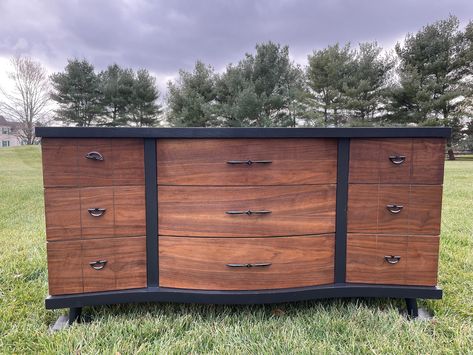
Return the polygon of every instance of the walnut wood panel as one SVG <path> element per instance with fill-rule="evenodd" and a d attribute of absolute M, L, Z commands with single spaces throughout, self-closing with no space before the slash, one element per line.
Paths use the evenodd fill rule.
<path fill-rule="evenodd" d="M 436 284 L 438 252 L 438 237 L 426 236 L 404 236 L 349 234 L 347 241 L 347 282 L 362 283 L 433 286 Z M 385 260 L 385 256 L 400 256 L 399 263 L 391 264 Z"/>
<path fill-rule="evenodd" d="M 45 138 L 42 142 L 44 187 L 84 187 L 122 185 L 144 185 L 144 145 L 142 139 L 95 139 L 91 138 L 71 139 Z M 85 158 L 86 154 L 94 151 L 103 155 L 103 160 L 93 160 Z"/>
<path fill-rule="evenodd" d="M 350 167 L 349 178 L 351 183 L 386 183 L 409 184 L 442 184 L 443 179 L 445 139 L 432 138 L 418 139 L 396 138 L 392 139 L 352 139 L 350 147 Z M 394 164 L 390 161 L 389 156 L 405 155 L 405 160 L 400 164 Z"/>
<path fill-rule="evenodd" d="M 333 283 L 334 255 L 334 235 L 319 236 L 232 239 L 234 238 L 182 238 L 163 236 L 159 236 L 159 274 L 160 286 L 178 288 L 210 290 L 249 290 L 299 287 Z M 262 267 L 230 267 L 226 265 L 233 263 L 243 264 L 254 263 L 271 263 L 271 265 Z"/>
<path fill-rule="evenodd" d="M 80 196 L 79 188 L 49 188 L 44 190 L 46 225 L 46 233 L 48 241 L 74 239 L 80 239 L 81 235 Z"/>
<path fill-rule="evenodd" d="M 42 150 L 42 162 L 44 187 L 54 187 L 58 186 L 71 187 L 79 186 L 78 153 L 78 146 L 72 142 L 75 140 L 58 138 L 43 138 L 41 142 Z"/>
<path fill-rule="evenodd" d="M 161 139 L 157 141 L 158 183 L 162 185 L 286 185 L 309 184 L 324 184 L 336 182 L 337 144 L 335 139 L 203 139 L 196 140 L 181 139 Z M 227 164 L 232 160 L 252 161 L 265 160 L 271 160 L 269 164 Z"/>
<path fill-rule="evenodd" d="M 84 292 L 92 292 L 116 290 L 146 287 L 146 237 L 134 237 L 132 238 L 98 239 L 82 241 L 82 263 L 84 283 Z M 91 267 L 90 263 L 96 261 L 106 261 L 104 268 L 100 270 L 96 270 Z"/>
<path fill-rule="evenodd" d="M 102 238 L 118 236 L 140 236 L 146 234 L 145 192 L 143 186 L 115 186 L 109 187 L 67 188 L 45 188 L 45 201 L 47 236 L 47 240 L 65 240 L 85 238 Z M 88 210 L 94 208 L 106 209 L 103 214 L 95 217 L 90 214 Z"/>
<path fill-rule="evenodd" d="M 49 295 L 71 294 L 84 292 L 83 291 L 81 253 L 81 241 L 68 241 L 66 242 L 47 242 L 47 249 L 48 271 Z"/>
<path fill-rule="evenodd" d="M 440 233 L 442 186 L 428 185 L 389 185 L 367 184 L 349 184 L 349 190 L 348 211 L 347 216 L 348 232 L 355 232 L 389 234 L 412 234 L 435 235 Z M 393 214 L 387 209 L 387 205 L 393 204 L 403 206 L 399 213 Z"/>
<path fill-rule="evenodd" d="M 115 223 L 114 222 L 115 217 L 114 204 L 114 187 L 94 187 L 92 188 L 84 188 L 80 189 L 81 209 L 81 214 L 82 236 L 95 238 L 100 237 L 108 237 L 114 236 Z M 94 216 L 89 213 L 88 209 L 94 209 L 99 208 L 105 210 L 103 214 L 99 216 Z"/>
<path fill-rule="evenodd" d="M 306 185 L 300 186 L 229 187 L 164 186 L 158 186 L 159 222 L 159 234 L 179 236 L 226 237 L 240 237 L 317 234 L 335 232 L 335 201 L 336 189 L 335 185 Z M 259 215 L 228 215 L 225 211 L 248 211 L 269 210 L 271 214 Z"/>

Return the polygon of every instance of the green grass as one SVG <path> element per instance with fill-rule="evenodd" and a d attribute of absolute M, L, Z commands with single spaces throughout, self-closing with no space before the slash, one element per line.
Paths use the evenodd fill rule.
<path fill-rule="evenodd" d="M 399 300 L 367 300 L 357 299 L 316 301 L 267 306 L 240 306 L 153 304 L 110 306 L 84 309 L 85 313 L 91 317 L 92 323 L 75 325 L 66 330 L 52 334 L 47 329 L 64 310 L 46 311 L 43 303 L 47 290 L 47 281 L 40 153 L 38 147 L 0 148 L 0 353 L 84 353 L 91 354 L 166 353 L 377 353 L 403 354 L 408 353 L 473 353 L 473 161 L 446 162 L 439 283 L 444 288 L 444 300 L 421 301 L 420 305 L 436 315 L 430 321 L 407 321 L 397 310 L 405 305 Z"/>

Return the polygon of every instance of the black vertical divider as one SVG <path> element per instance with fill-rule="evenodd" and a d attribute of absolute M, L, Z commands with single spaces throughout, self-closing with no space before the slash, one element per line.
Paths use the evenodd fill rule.
<path fill-rule="evenodd" d="M 349 158 L 350 142 L 350 138 L 339 138 L 338 143 L 337 170 L 336 212 L 336 222 L 335 245 L 335 267 L 334 274 L 335 283 L 344 283 L 346 280 L 346 261 L 347 239 L 347 215 L 348 193 Z"/>
<path fill-rule="evenodd" d="M 157 287 L 159 283 L 158 256 L 158 212 L 157 189 L 157 164 L 156 139 L 152 138 L 146 138 L 144 141 L 144 158 L 145 180 L 146 222 L 146 249 L 147 271 L 147 287 Z"/>

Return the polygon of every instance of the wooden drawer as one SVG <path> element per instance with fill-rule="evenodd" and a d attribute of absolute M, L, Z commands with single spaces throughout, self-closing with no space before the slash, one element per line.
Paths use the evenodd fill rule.
<path fill-rule="evenodd" d="M 278 185 L 321 184 L 336 183 L 337 143 L 336 139 L 182 139 L 159 139 L 157 142 L 158 184 L 163 185 Z"/>
<path fill-rule="evenodd" d="M 393 185 L 371 184 L 349 184 L 348 211 L 348 232 L 355 232 L 384 234 L 412 234 L 435 235 L 440 233 L 442 195 L 442 186 L 430 185 Z"/>
<path fill-rule="evenodd" d="M 347 282 L 360 283 L 434 286 L 437 284 L 437 278 L 439 243 L 439 236 L 397 236 L 377 235 L 349 234 L 347 242 Z"/>
<path fill-rule="evenodd" d="M 437 138 L 414 139 L 404 138 L 395 138 L 393 139 L 352 139 L 350 147 L 350 162 L 349 181 L 352 183 L 387 183 L 410 184 L 432 184 L 437 185 L 443 183 L 444 164 L 445 156 L 445 139 Z"/>
<path fill-rule="evenodd" d="M 336 185 L 306 185 L 304 186 L 272 186 L 250 187 L 206 187 L 184 186 L 159 186 L 158 191 L 159 220 L 158 226 L 160 235 L 215 237 L 246 237 L 300 235 L 330 233 L 335 231 L 335 207 Z"/>
<path fill-rule="evenodd" d="M 116 186 L 112 187 L 66 188 L 45 188 L 46 228 L 48 241 L 87 238 L 99 238 L 119 236 L 135 236 L 144 235 L 146 230 L 145 207 L 145 197 L 144 186 Z"/>
<path fill-rule="evenodd" d="M 49 291 L 50 295 L 70 294 L 86 292 L 92 292 L 116 290 L 146 287 L 146 237 L 134 237 L 132 238 L 98 239 L 83 241 L 50 242 L 47 244 Z"/>
<path fill-rule="evenodd" d="M 42 142 L 43 168 L 44 187 L 78 187 L 124 185 L 144 185 L 144 148 L 142 139 L 78 139 L 44 138 Z"/>
<path fill-rule="evenodd" d="M 299 287 L 332 283 L 334 279 L 334 235 L 329 235 L 319 236 L 261 238 L 246 238 L 236 240 L 232 238 L 180 238 L 163 236 L 159 236 L 159 274 L 160 286 L 165 287 L 210 290 L 249 290 Z"/>

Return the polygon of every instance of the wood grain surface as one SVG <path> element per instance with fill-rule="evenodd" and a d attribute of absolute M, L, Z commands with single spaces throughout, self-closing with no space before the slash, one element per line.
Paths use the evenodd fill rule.
<path fill-rule="evenodd" d="M 435 286 L 437 281 L 438 247 L 439 238 L 435 236 L 402 236 L 359 234 L 348 234 L 347 245 L 347 282 L 362 283 Z M 390 264 L 385 260 L 384 256 L 401 256 L 398 264 Z"/>
<path fill-rule="evenodd" d="M 159 236 L 159 274 L 160 286 L 165 287 L 210 290 L 244 290 L 273 289 L 308 286 L 332 283 L 334 279 L 334 235 L 329 235 L 317 236 L 232 239 L 234 238 L 183 238 L 163 236 Z M 272 263 L 269 267 L 228 267 L 232 263 Z"/>
<path fill-rule="evenodd" d="M 188 139 L 159 139 L 157 142 L 158 184 L 163 185 L 285 185 L 312 184 L 327 184 L 336 182 L 337 147 L 337 140 L 333 139 L 200 139 L 196 140 Z M 232 160 L 252 161 L 265 160 L 273 161 L 268 164 L 243 164 L 233 165 L 226 162 Z"/>
<path fill-rule="evenodd" d="M 179 236 L 226 237 L 235 237 L 299 235 L 331 233 L 335 231 L 335 207 L 336 185 L 305 185 L 300 186 L 221 187 L 177 186 L 158 186 L 158 192 L 159 220 L 158 224 L 159 234 Z M 268 210 L 272 213 L 265 215 L 228 215 L 225 211 L 247 211 Z"/>
<path fill-rule="evenodd" d="M 146 287 L 146 237 L 132 237 L 128 238 L 98 239 L 82 241 L 82 262 L 84 282 L 84 292 L 94 292 L 126 289 Z M 95 270 L 88 264 L 98 260 L 107 260 L 105 267 L 101 270 Z"/>
<path fill-rule="evenodd" d="M 377 183 L 416 184 L 427 184 L 438 185 L 443 183 L 444 159 L 445 139 L 429 138 L 395 138 L 391 139 L 352 139 L 350 147 L 350 168 L 349 177 L 350 183 Z M 402 155 L 406 157 L 403 163 L 399 165 L 395 165 L 390 161 L 389 156 Z"/>
<path fill-rule="evenodd" d="M 123 236 L 137 236 L 144 235 L 146 230 L 145 194 L 144 186 L 113 186 L 109 187 L 67 188 L 45 188 L 46 233 L 48 241 L 66 240 L 86 238 L 101 238 Z M 104 214 L 98 217 L 94 217 L 88 212 L 89 208 L 105 208 Z"/>
<path fill-rule="evenodd" d="M 44 138 L 42 142 L 44 187 L 79 187 L 125 185 L 144 185 L 144 148 L 143 139 L 106 139 L 84 138 L 78 139 Z M 85 158 L 86 154 L 93 151 L 99 152 L 103 157 L 102 162 Z"/>
<path fill-rule="evenodd" d="M 48 266 L 49 294 L 54 295 L 82 293 L 146 287 L 146 237 L 134 237 L 107 239 L 97 239 L 82 241 L 71 241 L 47 242 Z M 91 267 L 90 262 L 100 261 L 106 260 L 106 264 L 102 270 L 96 270 Z"/>
<path fill-rule="evenodd" d="M 371 184 L 349 184 L 349 190 L 348 211 L 347 215 L 348 231 L 352 232 L 388 234 L 411 234 L 434 235 L 440 234 L 442 191 L 442 186 L 438 185 L 393 185 Z M 390 204 L 394 204 L 404 206 L 398 214 L 393 214 L 385 207 Z"/>

